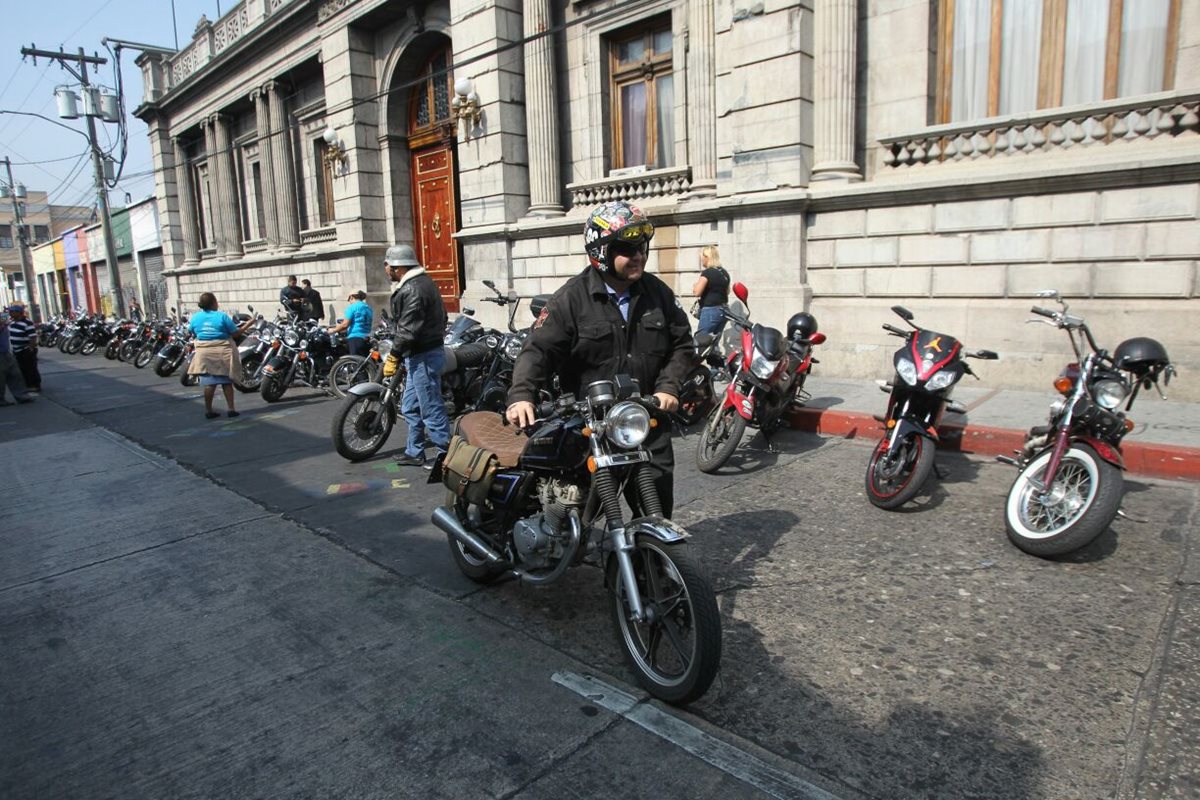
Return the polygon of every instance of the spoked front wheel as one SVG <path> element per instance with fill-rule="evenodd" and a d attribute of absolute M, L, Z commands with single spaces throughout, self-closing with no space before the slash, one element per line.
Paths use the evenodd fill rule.
<path fill-rule="evenodd" d="M 384 407 L 381 395 L 348 395 L 343 401 L 331 424 L 331 436 L 337 453 L 350 461 L 361 461 L 374 455 L 388 438 L 394 424 L 393 411 Z"/>
<path fill-rule="evenodd" d="M 877 507 L 887 510 L 895 509 L 916 496 L 933 470 L 935 447 L 924 436 L 910 433 L 903 441 L 892 457 L 888 456 L 889 446 L 888 438 L 884 437 L 874 449 L 868 464 L 865 478 L 866 490 L 869 501 Z"/>
<path fill-rule="evenodd" d="M 149 346 L 144 346 L 137 354 L 133 362 L 135 367 L 139 369 L 145 368 L 155 356 L 155 351 L 153 347 Z"/>
<path fill-rule="evenodd" d="M 1006 527 L 1009 538 L 1022 551 L 1041 557 L 1063 555 L 1084 547 L 1105 531 L 1115 516 L 1120 504 L 1123 480 L 1120 469 L 1099 457 L 1093 447 L 1077 442 L 1064 455 L 1053 484 L 1044 491 L 1039 488 L 1052 452 L 1048 449 L 1024 467 L 1009 491 L 1006 507 Z"/>
<path fill-rule="evenodd" d="M 698 469 L 706 473 L 713 473 L 723 465 L 737 448 L 746 429 L 746 420 L 731 406 L 723 406 L 713 411 L 700 434 L 696 457 Z"/>
<path fill-rule="evenodd" d="M 616 556 L 610 557 L 608 567 L 612 616 L 628 662 L 644 689 L 656 698 L 672 704 L 686 704 L 702 696 L 711 684 L 719 668 L 721 653 L 721 632 L 719 612 L 709 580 L 691 559 L 685 543 L 667 544 L 649 535 L 638 534 L 631 554 L 633 573 L 644 615 L 642 622 L 633 618 Z"/>

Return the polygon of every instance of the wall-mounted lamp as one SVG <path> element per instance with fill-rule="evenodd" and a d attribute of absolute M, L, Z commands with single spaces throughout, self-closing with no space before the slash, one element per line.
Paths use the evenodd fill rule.
<path fill-rule="evenodd" d="M 323 134 L 323 139 L 327 145 L 322 157 L 328 166 L 338 166 L 345 167 L 348 160 L 348 154 L 338 137 L 336 132 L 330 124 L 325 130 Z"/>
<path fill-rule="evenodd" d="M 455 96 L 451 101 L 451 106 L 457 121 L 462 122 L 465 134 L 469 135 L 472 126 L 477 124 L 481 115 L 480 100 L 469 78 L 459 78 L 454 85 Z"/>

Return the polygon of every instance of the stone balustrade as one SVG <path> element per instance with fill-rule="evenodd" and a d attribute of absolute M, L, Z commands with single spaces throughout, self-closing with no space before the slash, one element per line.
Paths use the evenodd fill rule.
<path fill-rule="evenodd" d="M 888 170 L 976 159 L 997 158 L 1098 146 L 1115 146 L 1125 143 L 1200 134 L 1200 93 L 1176 93 L 1172 92 L 1129 99 L 988 119 L 967 124 L 957 123 L 932 127 L 916 132 L 879 139 L 883 167 Z"/>
<path fill-rule="evenodd" d="M 589 207 L 613 200 L 636 201 L 651 198 L 682 195 L 691 189 L 691 167 L 674 167 L 593 181 L 570 184 L 566 187 L 572 193 L 572 206 L 577 207 Z"/>
<path fill-rule="evenodd" d="M 325 243 L 336 242 L 337 238 L 336 228 L 333 226 L 300 231 L 300 238 L 302 246 Z"/>
<path fill-rule="evenodd" d="M 283 8 L 298 0 L 243 0 L 214 22 L 203 21 L 197 28 L 192 42 L 169 60 L 170 88 L 176 86 L 196 72 Z"/>

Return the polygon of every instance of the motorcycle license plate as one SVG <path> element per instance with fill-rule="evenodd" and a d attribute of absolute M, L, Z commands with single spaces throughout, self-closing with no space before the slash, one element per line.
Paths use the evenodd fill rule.
<path fill-rule="evenodd" d="M 595 461 L 597 468 L 631 465 L 637 463 L 649 461 L 650 457 L 649 453 L 645 451 L 636 451 L 628 453 L 619 453 L 596 457 Z"/>

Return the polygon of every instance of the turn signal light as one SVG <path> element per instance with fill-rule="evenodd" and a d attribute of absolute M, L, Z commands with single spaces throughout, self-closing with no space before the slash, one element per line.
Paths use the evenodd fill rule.
<path fill-rule="evenodd" d="M 1054 381 L 1054 388 L 1061 394 L 1065 395 L 1069 394 L 1073 386 L 1074 381 L 1070 378 L 1065 376 L 1061 376 Z"/>
<path fill-rule="evenodd" d="M 1124 425 L 1126 432 L 1132 432 L 1135 426 L 1134 420 L 1126 418 Z"/>
<path fill-rule="evenodd" d="M 649 421 L 649 427 L 654 428 L 658 426 L 658 420 L 652 417 Z"/>
<path fill-rule="evenodd" d="M 372 351 L 370 354 L 370 359 L 374 361 L 379 361 L 381 357 L 379 351 Z"/>
<path fill-rule="evenodd" d="M 895 427 L 896 423 L 895 419 L 888 419 L 885 424 L 887 429 L 891 429 Z"/>
<path fill-rule="evenodd" d="M 589 456 L 586 463 L 587 468 L 590 473 L 595 473 L 597 468 L 595 458 L 590 456 Z"/>
<path fill-rule="evenodd" d="M 277 350 L 280 348 L 281 344 L 279 340 L 273 340 L 270 346 L 272 350 Z"/>
<path fill-rule="evenodd" d="M 298 356 L 298 360 L 302 361 L 306 361 L 308 357 L 308 355 L 306 351 L 301 351 Z"/>
<path fill-rule="evenodd" d="M 589 427 L 585 427 L 581 431 L 582 435 L 586 438 L 590 438 L 593 434 L 593 430 Z"/>

